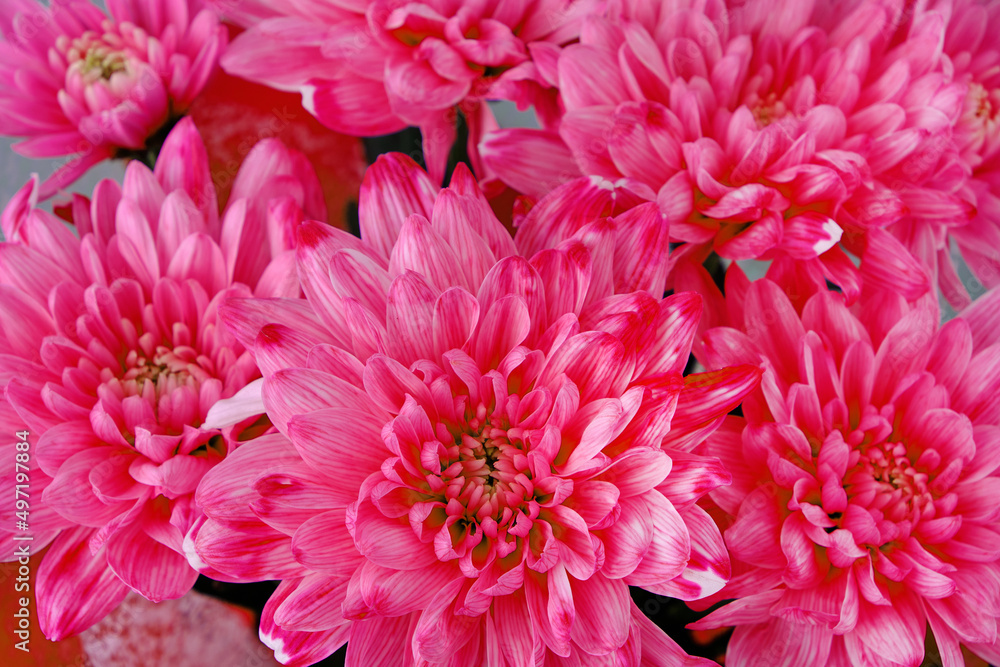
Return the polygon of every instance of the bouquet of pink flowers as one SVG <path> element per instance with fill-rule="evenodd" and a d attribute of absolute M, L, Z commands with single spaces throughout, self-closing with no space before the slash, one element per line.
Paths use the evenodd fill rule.
<path fill-rule="evenodd" d="M 5 162 L 43 171 L 6 187 L 0 248 L 0 528 L 9 646 L 0 650 L 4 664 L 62 664 L 67 651 L 92 665 L 269 664 L 368 667 L 950 667 L 1000 665 L 1000 4 L 992 0 L 114 0 L 6 0 L 0 10 L 0 134 L 18 138 Z M 254 620 L 260 635 L 220 646 L 241 622 L 168 651 L 196 610 Z"/>

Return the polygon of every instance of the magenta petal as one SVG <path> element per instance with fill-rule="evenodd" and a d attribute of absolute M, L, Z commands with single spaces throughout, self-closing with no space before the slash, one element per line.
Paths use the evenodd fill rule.
<path fill-rule="evenodd" d="M 561 373 L 565 373 L 580 389 L 581 399 L 585 401 L 606 396 L 619 396 L 624 390 L 629 378 L 626 365 L 624 348 L 620 340 L 604 332 L 592 331 L 578 334 L 572 337 L 549 357 L 538 382 L 549 384 Z"/>
<path fill-rule="evenodd" d="M 347 664 L 355 665 L 390 666 L 401 656 L 410 650 L 410 634 L 409 629 L 415 621 L 416 614 L 388 618 L 376 617 L 352 623 L 347 653 Z"/>
<path fill-rule="evenodd" d="M 531 257 L 536 253 L 547 248 L 554 248 L 574 235 L 582 228 L 593 221 L 618 214 L 644 201 L 652 200 L 655 194 L 638 192 L 631 181 L 615 182 L 596 177 L 582 177 L 570 181 L 558 187 L 534 206 L 519 227 L 515 239 L 518 248 L 524 256 Z"/>
<path fill-rule="evenodd" d="M 365 388 L 372 400 L 380 408 L 395 414 L 399 412 L 408 396 L 413 398 L 421 405 L 428 406 L 432 404 L 429 391 L 424 383 L 419 380 L 416 375 L 394 359 L 381 355 L 374 355 L 367 362 L 364 373 L 364 382 Z"/>
<path fill-rule="evenodd" d="M 225 301 L 220 309 L 220 316 L 228 328 L 245 347 L 252 348 L 261 329 L 266 325 L 277 322 L 292 326 L 321 340 L 330 342 L 330 336 L 320 322 L 315 313 L 303 299 L 260 299 L 230 298 Z"/>
<path fill-rule="evenodd" d="M 899 664 L 919 664 L 923 657 L 923 642 L 925 623 L 922 611 L 917 601 L 908 596 L 902 596 L 893 600 L 893 604 L 889 606 L 873 605 L 862 599 L 860 613 L 856 630 L 857 636 L 868 650 L 886 659 Z"/>
<path fill-rule="evenodd" d="M 106 615 L 124 599 L 129 590 L 117 577 L 107 564 L 104 550 L 92 555 L 89 545 L 93 530 L 79 527 L 64 531 L 53 543 L 43 559 L 37 574 L 38 588 L 37 596 L 39 621 L 42 631 L 50 640 L 57 641 L 76 634 L 91 626 Z"/>
<path fill-rule="evenodd" d="M 353 516 L 349 513 L 347 518 L 349 530 L 353 526 L 352 532 L 357 548 L 368 560 L 384 567 L 402 570 L 412 570 L 425 567 L 436 561 L 435 553 L 432 546 L 421 542 L 405 518 L 391 519 L 385 516 L 366 499 L 357 503 Z"/>
<path fill-rule="evenodd" d="M 346 593 L 348 580 L 344 578 L 330 577 L 324 574 L 309 574 L 298 581 L 295 587 L 274 612 L 274 623 L 282 629 L 298 631 L 327 631 L 349 624 L 340 611 Z"/>
<path fill-rule="evenodd" d="M 625 577 L 633 572 L 646 554 L 653 537 L 653 530 L 649 512 L 643 502 L 634 498 L 626 498 L 621 501 L 621 512 L 614 524 L 603 532 L 605 548 L 605 561 L 601 571 L 604 576 L 615 579 Z"/>
<path fill-rule="evenodd" d="M 313 79 L 300 88 L 303 107 L 311 113 L 325 125 L 339 132 L 364 136 L 373 136 L 398 132 L 407 125 L 393 112 L 383 83 L 350 74 L 334 79 Z"/>
<path fill-rule="evenodd" d="M 576 109 L 605 104 L 614 105 L 629 98 L 626 92 L 620 69 L 613 56 L 596 48 L 584 45 L 573 45 L 563 50 L 559 62 L 559 74 L 562 94 L 569 109 Z"/>
<path fill-rule="evenodd" d="M 94 467 L 108 459 L 115 452 L 113 447 L 97 447 L 82 450 L 70 457 L 60 468 L 58 473 L 45 490 L 43 500 L 65 517 L 81 525 L 100 527 L 113 518 L 128 510 L 130 503 L 117 501 L 105 502 L 98 497 L 90 481 L 90 474 Z"/>
<path fill-rule="evenodd" d="M 376 261 L 359 251 L 350 249 L 343 249 L 334 253 L 330 265 L 330 279 L 332 288 L 342 298 L 353 297 L 380 322 L 386 317 L 386 294 L 390 286 L 390 277 L 387 271 Z"/>
<path fill-rule="evenodd" d="M 721 486 L 729 485 L 732 481 L 732 477 L 720 459 L 674 451 L 668 451 L 673 463 L 671 473 L 658 488 L 679 510 L 683 511 L 691 506 L 707 493 Z"/>
<path fill-rule="evenodd" d="M 496 237 L 508 235 L 490 210 L 486 208 L 477 193 L 462 196 L 457 193 L 457 184 L 441 192 L 435 204 L 431 220 L 434 228 L 463 259 L 463 267 L 468 284 L 476 286 L 481 284 L 486 275 L 495 263 L 497 259 L 492 248 L 496 243 Z"/>
<path fill-rule="evenodd" d="M 284 436 L 276 434 L 263 436 L 243 444 L 225 458 L 221 463 L 205 474 L 200 483 L 195 497 L 197 502 L 211 518 L 235 527 L 255 526 L 259 522 L 250 510 L 250 503 L 254 496 L 252 482 L 267 468 L 284 464 L 301 463 L 301 458 Z"/>
<path fill-rule="evenodd" d="M 529 573 L 525 580 L 525 591 L 527 605 L 532 624 L 547 647 L 553 652 L 564 657 L 569 655 L 571 650 L 570 634 L 575 614 L 569 580 L 562 565 L 556 565 L 547 575 L 541 574 Z"/>
<path fill-rule="evenodd" d="M 277 625 L 274 618 L 285 600 L 292 596 L 303 580 L 299 579 L 290 579 L 281 582 L 265 606 L 261 616 L 259 635 L 262 642 L 274 651 L 277 659 L 284 664 L 305 665 L 313 664 L 331 655 L 347 641 L 351 633 L 353 624 L 345 624 L 332 629 L 318 632 L 286 630 Z"/>
<path fill-rule="evenodd" d="M 533 663 L 534 629 L 531 623 L 523 592 L 517 590 L 514 594 L 495 597 L 493 604 L 493 620 L 500 651 L 512 667 L 530 667 Z"/>
<path fill-rule="evenodd" d="M 698 621 L 692 623 L 687 627 L 697 630 L 716 628 L 725 626 L 756 625 L 766 623 L 772 618 L 771 609 L 785 594 L 786 589 L 780 588 L 761 592 L 748 594 L 721 607 Z"/>
<path fill-rule="evenodd" d="M 196 280 L 202 284 L 208 293 L 214 294 L 223 290 L 228 282 L 224 271 L 225 261 L 217 244 L 206 234 L 193 234 L 184 240 L 173 256 L 167 268 L 166 275 L 179 281 L 190 279 Z"/>
<path fill-rule="evenodd" d="M 820 664 L 825 664 L 831 649 L 832 633 L 824 628 L 774 618 L 764 624 L 740 626 L 732 637 L 727 654 L 731 653 L 736 664 L 751 664 L 761 656 L 768 656 L 769 664 L 784 667 L 807 664 L 814 660 L 820 660 Z"/>
<path fill-rule="evenodd" d="M 867 284 L 901 294 L 909 300 L 915 300 L 930 289 L 930 278 L 920 263 L 900 241 L 882 229 L 869 229 L 867 236 L 867 246 L 863 255 L 861 273 Z"/>
<path fill-rule="evenodd" d="M 79 156 L 67 162 L 42 183 L 39 189 L 39 199 L 43 201 L 49 199 L 63 189 L 69 186 L 97 164 L 112 157 L 113 150 L 107 146 L 91 147 Z M 71 152 L 79 146 L 77 142 Z"/>
<path fill-rule="evenodd" d="M 966 663 L 959 641 L 959 638 L 953 630 L 944 623 L 934 611 L 925 607 L 928 622 L 940 655 L 943 667 L 963 667 Z"/>
<path fill-rule="evenodd" d="M 800 588 L 810 587 L 819 583 L 825 575 L 829 567 L 826 563 L 819 562 L 814 552 L 812 540 L 806 535 L 806 520 L 802 514 L 795 514 L 786 519 L 782 525 L 780 540 L 781 548 L 788 562 L 785 572 L 785 576 L 790 585 Z"/>
<path fill-rule="evenodd" d="M 609 579 L 599 573 L 584 581 L 571 579 L 576 617 L 572 627 L 572 637 L 576 645 L 587 653 L 593 655 L 605 655 L 619 649 L 628 638 L 629 620 L 631 601 L 628 592 L 628 587 L 621 581 Z"/>
<path fill-rule="evenodd" d="M 668 271 L 669 226 L 667 218 L 660 213 L 656 204 L 651 202 L 636 207 L 614 219 L 619 229 L 615 249 L 615 291 L 620 294 L 644 289 L 658 298 L 664 291 Z"/>
<path fill-rule="evenodd" d="M 528 337 L 531 320 L 527 306 L 521 296 L 509 295 L 500 298 L 489 306 L 473 337 L 473 349 L 474 357 L 479 367 L 485 369 L 496 369 L 510 352 Z"/>
<path fill-rule="evenodd" d="M 325 408 L 293 417 L 288 423 L 289 438 L 307 463 L 316 470 L 333 477 L 337 484 L 348 489 L 358 489 L 368 475 L 380 469 L 382 463 L 392 455 L 382 441 L 381 432 L 384 421 L 374 417 L 368 412 L 342 408 Z"/>
<path fill-rule="evenodd" d="M 978 298 L 967 308 L 961 312 L 960 317 L 969 324 L 972 334 L 974 350 L 979 351 L 995 343 L 1000 341 L 1000 292 L 1000 288 L 995 288 Z"/>
<path fill-rule="evenodd" d="M 153 172 L 157 180 L 166 192 L 180 190 L 187 194 L 190 200 L 204 216 L 204 220 L 211 231 L 218 223 L 218 210 L 215 188 L 212 183 L 206 147 L 190 118 L 185 118 L 180 120 L 165 140 Z"/>
<path fill-rule="evenodd" d="M 754 490 L 742 504 L 735 522 L 726 531 L 726 541 L 735 557 L 762 568 L 783 568 L 787 562 L 779 547 L 780 525 L 780 517 L 777 498 L 773 487 L 764 486 Z"/>
<path fill-rule="evenodd" d="M 197 572 L 191 568 L 184 556 L 148 536 L 139 525 L 117 532 L 109 538 L 106 548 L 108 564 L 124 583 L 151 601 L 158 602 L 162 600 L 179 598 L 190 590 L 198 576 Z"/>
<path fill-rule="evenodd" d="M 691 292 L 683 292 L 668 297 L 661 302 L 655 325 L 655 332 L 648 349 L 640 351 L 646 362 L 641 367 L 643 377 L 665 372 L 682 372 L 687 362 L 702 312 L 703 300 L 698 294 Z"/>
<path fill-rule="evenodd" d="M 435 301 L 432 323 L 433 329 L 433 342 L 435 355 L 430 356 L 442 355 L 449 350 L 462 348 L 469 340 L 479 319 L 480 308 L 478 300 L 470 293 L 455 286 L 443 292 Z"/>
<path fill-rule="evenodd" d="M 680 396 L 671 423 L 671 429 L 663 443 L 664 446 L 684 451 L 690 448 L 719 426 L 727 413 L 742 402 L 745 397 L 760 384 L 762 372 L 758 366 L 731 366 L 718 371 L 688 375 L 685 379 L 685 387 Z"/>
<path fill-rule="evenodd" d="M 341 509 L 334 509 L 314 516 L 303 523 L 293 535 L 292 550 L 296 560 L 311 570 L 333 576 L 348 577 L 364 562 L 345 523 L 345 511 Z"/>
<path fill-rule="evenodd" d="M 56 475 L 63 464 L 76 453 L 101 445 L 88 422 L 78 421 L 63 423 L 44 432 L 39 440 L 39 446 L 36 460 L 43 471 L 50 475 Z"/>
<path fill-rule="evenodd" d="M 422 215 L 413 215 L 405 219 L 401 227 L 390 257 L 389 274 L 394 278 L 408 270 L 416 272 L 426 279 L 428 284 L 440 291 L 456 286 L 463 287 L 470 291 L 475 291 L 478 286 L 472 284 L 469 278 L 461 268 L 461 262 L 456 252 Z"/>
<path fill-rule="evenodd" d="M 670 472 L 672 466 L 670 457 L 661 449 L 637 449 L 626 452 L 601 473 L 596 479 L 612 482 L 617 488 L 621 498 L 627 498 L 637 496 L 643 497 L 649 491 L 663 482 Z"/>
<path fill-rule="evenodd" d="M 352 598 L 350 593 L 344 605 L 344 614 L 354 618 L 367 617 L 371 615 L 386 616 L 399 616 L 426 609 L 440 590 L 461 577 L 454 563 L 438 563 L 420 570 L 393 570 L 381 567 L 370 562 L 365 562 L 354 576 L 352 582 L 359 582 L 360 599 Z"/>
<path fill-rule="evenodd" d="M 312 338 L 306 333 L 282 324 L 268 324 L 262 328 L 251 347 L 262 375 L 269 376 L 279 369 L 289 367 L 302 367 L 306 365 L 309 353 L 315 345 L 319 344 L 323 339 Z"/>
<path fill-rule="evenodd" d="M 731 573 L 729 554 L 718 528 L 712 518 L 700 506 L 692 506 L 682 513 L 683 519 L 689 530 L 691 541 L 691 556 L 683 572 L 671 581 L 658 584 L 649 588 L 653 592 L 684 600 L 695 600 L 707 597 L 720 591 L 729 580 Z"/>

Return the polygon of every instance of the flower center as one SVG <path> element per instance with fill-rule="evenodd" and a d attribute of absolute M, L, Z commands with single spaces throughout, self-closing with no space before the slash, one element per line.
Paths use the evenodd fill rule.
<path fill-rule="evenodd" d="M 194 349 L 185 347 L 169 348 L 165 346 L 158 346 L 152 355 L 144 355 L 141 350 L 129 350 L 123 365 L 124 371 L 121 377 L 122 386 L 126 396 L 137 395 L 153 401 L 154 406 L 159 405 L 162 398 L 185 387 L 194 392 L 194 396 L 198 396 L 201 384 L 214 376 L 210 371 L 211 363 L 205 357 L 200 357 Z"/>
<path fill-rule="evenodd" d="M 497 470 L 497 464 L 502 455 L 501 448 L 502 441 L 495 441 L 483 435 L 475 436 L 464 434 L 459 445 L 460 460 L 464 468 L 464 474 L 468 480 L 480 480 L 491 493 L 500 475 Z"/>
<path fill-rule="evenodd" d="M 86 83 L 92 83 L 99 80 L 110 80 L 115 73 L 127 70 L 127 64 L 130 56 L 121 37 L 113 33 L 97 34 L 91 30 L 72 40 L 63 36 L 56 42 L 57 49 L 63 53 L 70 68 L 76 70 Z"/>
<path fill-rule="evenodd" d="M 929 475 L 917 469 L 910 459 L 905 444 L 897 442 L 882 442 L 863 450 L 853 474 L 849 473 L 845 481 L 848 497 L 870 510 L 881 513 L 886 520 L 912 528 L 928 510 L 933 508 L 934 498 L 929 486 Z"/>
<path fill-rule="evenodd" d="M 974 115 L 983 122 L 994 119 L 994 114 L 989 92 L 981 84 L 973 82 L 968 93 Z"/>
<path fill-rule="evenodd" d="M 454 446 L 442 448 L 439 464 L 441 472 L 438 478 L 445 486 L 444 491 L 450 510 L 459 510 L 449 501 L 454 500 L 461 506 L 463 514 L 479 524 L 489 519 L 503 524 L 513 516 L 513 511 L 532 498 L 534 491 L 526 453 L 527 445 L 520 437 L 519 429 L 506 429 L 494 426 L 490 422 L 477 418 L 468 423 L 463 432 L 456 434 Z M 537 505 L 532 512 L 537 515 Z M 479 410 L 485 414 L 485 407 Z"/>
<path fill-rule="evenodd" d="M 125 55 L 120 52 L 110 51 L 97 45 L 89 47 L 83 60 L 83 72 L 85 75 L 95 72 L 99 73 L 100 78 L 107 80 L 116 72 L 121 71 L 125 69 Z"/>
<path fill-rule="evenodd" d="M 409 478 L 419 504 L 425 505 L 429 522 L 442 538 L 435 541 L 435 548 L 441 560 L 459 559 L 464 570 L 472 574 L 496 555 L 502 559 L 526 543 L 538 548 L 532 537 L 549 533 L 544 527 L 534 530 L 539 523 L 551 524 L 553 506 L 561 503 L 572 491 L 572 482 L 551 474 L 551 462 L 534 445 L 543 432 L 522 426 L 502 408 L 491 411 L 481 403 L 454 421 L 450 419 L 436 423 L 434 439 L 420 443 L 419 458 L 420 474 Z"/>
<path fill-rule="evenodd" d="M 975 138 L 980 140 L 1000 135 L 1000 90 L 991 91 L 978 82 L 971 82 L 967 95 L 963 118 L 972 131 Z"/>
<path fill-rule="evenodd" d="M 747 105 L 754 117 L 760 129 L 769 125 L 773 122 L 782 118 L 788 114 L 788 109 L 782 99 L 778 97 L 776 93 L 772 92 L 761 98 L 755 94 L 748 100 Z"/>

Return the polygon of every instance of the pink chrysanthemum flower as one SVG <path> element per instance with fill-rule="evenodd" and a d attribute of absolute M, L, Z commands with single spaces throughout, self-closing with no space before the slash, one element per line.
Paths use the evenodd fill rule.
<path fill-rule="evenodd" d="M 131 588 L 153 601 L 179 597 L 191 587 L 197 575 L 183 556 L 183 538 L 200 514 L 192 499 L 199 479 L 234 447 L 236 433 L 199 428 L 213 404 L 238 392 L 260 374 L 252 358 L 218 320 L 218 304 L 228 296 L 298 296 L 290 233 L 305 216 L 325 217 L 319 183 L 305 160 L 271 139 L 255 146 L 237 175 L 229 205 L 220 219 L 204 146 L 190 119 L 181 120 L 166 140 L 154 172 L 135 161 L 127 167 L 123 188 L 108 179 L 97 186 L 91 201 L 78 195 L 71 207 L 79 238 L 51 214 L 31 208 L 31 182 L 5 211 L 3 232 L 14 241 L 0 244 L 0 378 L 8 406 L 2 412 L 8 432 L 23 423 L 32 433 L 31 518 L 33 552 L 52 542 L 36 575 L 38 615 L 43 633 L 55 640 L 88 628 L 121 601 Z M 12 502 L 4 510 L 4 532 L 15 529 Z M 3 490 L 13 498 L 14 475 L 3 475 Z"/>
<path fill-rule="evenodd" d="M 786 1 L 648 3 L 640 0 L 623 0 L 584 20 L 579 43 L 562 49 L 557 66 L 546 69 L 567 110 L 556 130 L 509 129 L 496 134 L 481 148 L 485 162 L 512 186 L 534 197 L 578 173 L 613 179 L 629 176 L 650 186 L 671 222 L 672 240 L 686 244 L 678 256 L 687 273 L 677 286 L 694 286 L 708 277 L 698 268 L 710 251 L 731 259 L 773 259 L 801 263 L 815 286 L 831 280 L 854 298 L 861 279 L 917 298 L 930 288 L 928 270 L 906 250 L 918 240 L 900 239 L 883 229 L 909 219 L 929 220 L 961 225 L 971 214 L 971 206 L 954 192 L 963 180 L 949 132 L 961 111 L 963 88 L 933 69 L 944 22 L 932 12 L 907 25 L 898 45 L 891 44 L 902 18 L 902 2 L 861 2 L 835 3 Z M 862 258 L 860 274 L 842 248 Z M 548 159 L 526 160 L 525 155 L 541 154 Z"/>
<path fill-rule="evenodd" d="M 228 40 L 226 30 L 200 0 L 109 0 L 110 19 L 89 1 L 53 0 L 48 8 L 36 0 L 6 0 L 0 8 L 0 54 L 0 130 L 4 135 L 28 137 L 13 147 L 19 154 L 35 158 L 74 156 L 43 185 L 39 194 L 44 199 L 82 175 L 89 167 L 104 159 L 147 149 L 147 141 L 174 118 L 184 112 L 208 81 Z"/>
<path fill-rule="evenodd" d="M 251 29 L 236 39 L 221 63 L 227 72 L 283 90 L 302 92 L 304 106 L 326 125 L 338 132 L 358 136 L 374 136 L 398 131 L 410 125 L 422 128 L 424 153 L 433 181 L 442 182 L 449 151 L 456 137 L 455 108 L 460 104 L 469 127 L 469 151 L 478 175 L 483 176 L 476 148 L 483 133 L 498 127 L 483 99 L 498 96 L 514 99 L 522 106 L 537 105 L 543 118 L 558 116 L 556 94 L 540 75 L 535 61 L 552 61 L 556 46 L 578 38 L 580 15 L 596 4 L 591 0 L 530 0 L 526 2 L 433 0 L 406 3 L 395 0 L 363 0 L 349 4 L 313 0 L 291 3 L 263 0 L 235 3 L 215 0 L 225 14 Z"/>
<path fill-rule="evenodd" d="M 1000 329 L 997 325 L 1000 290 L 989 293 L 940 329 L 934 305 L 907 306 L 899 296 L 886 297 L 881 308 L 856 316 L 846 308 L 843 296 L 829 291 L 813 295 L 799 315 L 780 287 L 766 279 L 749 284 L 736 268 L 729 276 L 727 294 L 731 326 L 708 330 L 699 355 L 709 368 L 735 363 L 759 363 L 765 371 L 760 387 L 743 402 L 743 417 L 733 417 L 709 439 L 701 453 L 722 458 L 733 475 L 732 486 L 712 490 L 733 562 L 733 582 L 707 602 L 736 598 L 695 625 L 699 628 L 737 626 L 727 652 L 727 665 L 866 667 L 874 665 L 916 667 L 924 660 L 925 628 L 930 627 L 945 667 L 964 666 L 961 644 L 995 664 L 1000 658 L 996 627 L 1000 614 L 1000 408 Z"/>
<path fill-rule="evenodd" d="M 759 369 L 741 366 L 682 378 L 701 305 L 697 295 L 681 294 L 663 300 L 666 229 L 653 203 L 607 218 L 615 199 L 626 195 L 600 183 L 576 198 L 538 204 L 563 211 L 562 219 L 534 215 L 520 231 L 534 251 L 507 236 L 464 166 L 443 192 L 405 155 L 382 156 L 365 176 L 360 205 L 362 239 L 308 222 L 299 228 L 298 262 L 305 300 L 232 299 L 223 308 L 225 321 L 256 357 L 264 375 L 262 406 L 281 433 L 250 441 L 205 477 L 196 497 L 208 516 L 192 545 L 192 561 L 241 579 L 284 578 L 264 610 L 260 634 L 284 664 L 308 665 L 347 643 L 347 664 L 519 665 L 604 663 L 666 665 L 696 664 L 633 607 L 627 585 L 693 600 L 718 590 L 728 577 L 728 559 L 713 521 L 694 501 L 728 478 L 719 461 L 689 452 L 758 381 Z M 635 248 L 655 247 L 649 262 L 637 262 Z"/>
<path fill-rule="evenodd" d="M 948 66 L 956 81 L 968 87 L 964 107 L 954 130 L 954 136 L 965 168 L 971 176 L 963 195 L 976 206 L 976 214 L 969 224 L 952 228 L 951 233 L 969 267 L 985 287 L 990 288 L 1000 284 L 1000 46 L 993 37 L 1000 29 L 1000 4 L 971 0 L 959 0 L 945 3 L 931 3 L 931 7 L 940 4 L 948 8 L 950 16 L 943 46 Z M 950 280 L 942 285 L 950 301 L 958 306 L 969 302 L 966 289 L 950 270 L 946 275 Z M 943 255 L 940 259 L 942 266 L 950 263 Z"/>

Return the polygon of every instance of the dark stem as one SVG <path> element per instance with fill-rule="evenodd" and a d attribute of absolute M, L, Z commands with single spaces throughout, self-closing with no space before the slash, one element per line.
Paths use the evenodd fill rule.
<path fill-rule="evenodd" d="M 183 116 L 174 116 L 155 133 L 148 138 L 145 147 L 141 149 L 128 149 L 120 148 L 116 150 L 114 157 L 119 159 L 130 160 L 138 160 L 152 170 L 155 166 L 156 160 L 168 135 Z"/>
<path fill-rule="evenodd" d="M 364 147 L 368 164 L 373 164 L 380 155 L 391 152 L 400 152 L 408 155 L 423 168 L 427 169 L 424 159 L 421 131 L 415 127 L 410 127 L 396 133 L 361 139 Z M 464 163 L 472 170 L 471 162 L 468 152 L 469 129 L 464 113 L 456 107 L 456 139 L 450 150 L 445 175 L 445 183 L 450 182 L 451 175 L 459 163 Z"/>

